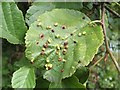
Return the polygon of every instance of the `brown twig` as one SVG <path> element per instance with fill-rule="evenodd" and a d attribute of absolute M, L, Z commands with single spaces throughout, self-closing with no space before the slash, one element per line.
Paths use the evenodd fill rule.
<path fill-rule="evenodd" d="M 106 9 L 113 14 L 119 18 L 120 18 L 120 15 L 116 12 L 112 10 L 112 9 L 107 6 L 105 6 Z"/>
<path fill-rule="evenodd" d="M 107 52 L 110 56 L 113 62 L 119 73 L 120 73 L 120 68 L 115 58 L 109 48 L 109 44 L 108 43 L 106 31 L 105 22 L 105 7 L 104 3 L 101 3 L 101 5 L 102 17 L 101 21 L 103 30 L 105 43 L 106 49 L 106 54 Z"/>
<path fill-rule="evenodd" d="M 100 59 L 95 62 L 92 66 L 89 66 L 90 69 L 97 65 L 100 61 L 104 59 L 104 57 L 101 57 Z"/>

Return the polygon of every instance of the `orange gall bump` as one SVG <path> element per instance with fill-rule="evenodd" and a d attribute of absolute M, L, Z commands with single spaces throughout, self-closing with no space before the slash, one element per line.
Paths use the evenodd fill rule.
<path fill-rule="evenodd" d="M 54 26 L 57 27 L 58 25 L 58 23 L 55 23 Z"/>
<path fill-rule="evenodd" d="M 62 72 L 64 72 L 63 68 L 61 71 Z"/>
<path fill-rule="evenodd" d="M 47 48 L 48 46 L 47 42 L 46 44 L 43 45 L 44 48 Z"/>
<path fill-rule="evenodd" d="M 59 53 L 58 49 L 56 52 L 57 56 Z"/>
<path fill-rule="evenodd" d="M 45 48 L 42 48 L 42 51 L 45 51 Z"/>
<path fill-rule="evenodd" d="M 40 34 L 40 37 L 41 39 L 44 38 L 44 34 Z"/>
<path fill-rule="evenodd" d="M 41 26 L 42 24 L 40 21 L 37 25 L 37 27 Z"/>
<path fill-rule="evenodd" d="M 85 35 L 87 33 L 85 31 L 81 34 Z"/>
<path fill-rule="evenodd" d="M 52 29 L 52 26 L 47 26 L 46 29 Z"/>
<path fill-rule="evenodd" d="M 51 39 L 49 39 L 48 38 L 47 43 L 51 43 Z"/>
<path fill-rule="evenodd" d="M 30 63 L 33 64 L 34 64 L 34 60 L 31 60 Z"/>
<path fill-rule="evenodd" d="M 66 26 L 64 25 L 63 24 L 62 29 L 66 29 Z"/>
<path fill-rule="evenodd" d="M 40 55 L 44 55 L 45 54 L 43 50 L 40 54 Z"/>
<path fill-rule="evenodd" d="M 62 61 L 62 60 L 61 56 L 58 60 L 58 61 Z"/>
<path fill-rule="evenodd" d="M 63 49 L 63 52 L 67 52 L 67 50 L 65 49 Z"/>
<path fill-rule="evenodd" d="M 49 63 L 48 65 L 47 63 L 47 66 L 48 70 L 52 69 L 53 65 Z"/>
<path fill-rule="evenodd" d="M 65 55 L 67 51 L 66 49 L 63 49 L 62 53 L 64 54 L 62 55 Z"/>
<path fill-rule="evenodd" d="M 67 44 L 64 48 L 64 49 L 68 49 L 68 45 Z"/>

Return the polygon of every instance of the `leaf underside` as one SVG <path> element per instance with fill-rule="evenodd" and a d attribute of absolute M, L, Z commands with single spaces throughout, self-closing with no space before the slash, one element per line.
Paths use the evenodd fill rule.
<path fill-rule="evenodd" d="M 45 13 L 39 16 L 39 18 L 32 24 L 31 25 L 26 35 L 25 40 L 26 38 L 25 44 L 26 42 L 26 55 L 29 60 L 31 60 L 31 62 L 39 63 L 39 67 L 45 67 L 46 70 L 43 76 L 46 79 L 51 82 L 59 82 L 63 79 L 67 77 L 69 77 L 73 75 L 78 67 L 79 66 L 84 66 L 88 65 L 98 50 L 99 46 L 103 43 L 103 35 L 102 30 L 100 26 L 95 24 L 90 24 L 91 20 L 85 15 L 82 13 L 78 11 L 66 9 L 55 9 L 53 10 Z M 48 45 L 47 46 L 47 47 L 44 46 Z"/>

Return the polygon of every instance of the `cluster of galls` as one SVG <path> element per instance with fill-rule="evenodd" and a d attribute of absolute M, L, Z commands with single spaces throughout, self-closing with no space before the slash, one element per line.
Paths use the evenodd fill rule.
<path fill-rule="evenodd" d="M 68 46 L 68 41 L 65 41 L 64 44 L 64 48 L 62 52 L 64 56 L 67 52 Z"/>
<path fill-rule="evenodd" d="M 47 65 L 46 63 L 45 66 L 46 70 L 48 70 L 52 69 L 53 66 L 50 62 L 48 58 L 46 61 Z"/>
<path fill-rule="evenodd" d="M 48 44 L 52 43 L 51 42 L 51 39 L 48 39 L 46 43 L 43 45 L 42 50 L 40 54 L 40 55 L 44 55 L 45 54 L 45 50 L 48 48 Z"/>
<path fill-rule="evenodd" d="M 60 50 L 62 49 L 62 53 L 64 56 L 67 52 L 68 46 L 68 42 L 66 40 L 62 46 L 61 44 L 61 46 L 57 44 L 56 47 L 56 54 L 58 55 Z"/>
<path fill-rule="evenodd" d="M 62 48 L 62 54 L 65 55 L 66 55 L 68 48 L 68 41 L 66 41 L 62 44 L 64 45 L 59 46 L 61 45 L 56 45 L 56 54 L 59 54 L 59 52 Z M 45 50 L 48 48 L 48 44 L 52 43 L 51 42 L 51 39 L 48 39 L 44 45 L 43 44 L 42 50 L 40 54 L 40 55 L 44 55 L 45 54 Z M 45 66 L 46 70 L 49 70 L 53 68 L 53 66 L 47 58 Z M 47 26 L 46 28 L 47 30 L 51 30 L 52 34 L 53 33 L 56 31 L 51 27 L 53 26 Z M 61 57 L 59 57 L 58 60 L 60 63 L 61 61 L 65 63 L 67 61 Z M 85 35 L 86 34 L 85 30 L 84 32 L 78 34 L 79 38 L 81 35 Z M 42 39 L 44 38 L 44 34 L 40 34 L 39 36 L 41 40 Z M 63 29 L 66 29 L 66 26 L 64 25 L 63 24 L 61 28 Z M 37 25 L 37 26 L 41 26 L 42 24 L 40 21 Z M 60 36 L 59 35 L 55 35 L 55 38 L 60 38 Z M 58 25 L 58 23 L 56 23 L 55 22 L 54 27 L 57 27 Z M 76 40 L 73 41 L 76 45 L 77 41 Z M 61 72 L 64 72 L 64 69 L 62 69 Z M 69 34 L 72 36 L 73 36 L 73 33 Z M 61 39 L 64 40 L 64 38 Z M 72 68 L 74 68 L 73 66 Z M 37 43 L 38 45 L 38 42 Z"/>

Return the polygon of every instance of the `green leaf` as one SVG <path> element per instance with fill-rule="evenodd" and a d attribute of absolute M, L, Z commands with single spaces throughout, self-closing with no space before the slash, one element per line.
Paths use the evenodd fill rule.
<path fill-rule="evenodd" d="M 0 21 L 2 21 L 2 23 L 0 23 L 0 32 L 1 30 L 0 35 L 0 37 L 7 39 L 10 43 L 16 44 L 20 44 L 24 42 L 24 38 L 26 30 L 26 28 L 24 20 L 22 13 L 18 8 L 16 4 L 13 2 L 1 2 L 0 5 L 0 15 L 2 15 L 2 18 L 0 18 Z"/>
<path fill-rule="evenodd" d="M 12 82 L 12 87 L 15 88 L 34 88 L 35 86 L 35 73 L 33 68 L 23 67 L 20 68 L 20 69 L 13 73 Z"/>
<path fill-rule="evenodd" d="M 38 77 L 37 80 L 35 89 L 36 88 L 45 88 L 43 89 L 47 88 L 45 89 L 49 88 L 49 86 L 50 82 L 46 80 L 41 77 Z"/>
<path fill-rule="evenodd" d="M 36 20 L 37 20 L 37 17 L 41 14 L 46 13 L 44 12 L 49 11 L 55 8 L 55 6 L 51 3 L 46 3 L 38 2 L 40 3 L 36 2 L 38 3 L 33 3 L 33 4 L 28 10 L 26 16 L 26 21 L 29 26 Z"/>
<path fill-rule="evenodd" d="M 63 8 L 74 9 L 79 10 L 83 8 L 82 2 L 71 2 L 73 3 L 69 2 L 51 2 L 53 3 L 47 2 L 34 2 L 32 6 L 28 9 L 26 16 L 26 21 L 29 26 L 36 20 L 37 20 L 37 17 L 42 14 L 46 12 L 46 11 L 50 11 L 56 8 Z"/>
<path fill-rule="evenodd" d="M 100 26 L 95 24 L 90 24 L 91 21 L 90 20 L 87 16 L 82 13 L 78 11 L 66 9 L 55 9 L 50 12 L 47 12 L 41 15 L 40 16 L 31 26 L 28 31 L 25 38 L 26 39 L 25 44 L 26 42 L 26 57 L 32 62 L 39 63 L 39 67 L 46 67 L 46 71 L 43 77 L 49 81 L 52 82 L 59 82 L 62 80 L 61 79 L 72 76 L 75 72 L 79 65 L 81 66 L 85 66 L 89 64 L 89 63 L 97 52 L 99 47 L 103 42 L 103 35 L 102 30 Z"/>
<path fill-rule="evenodd" d="M 50 89 L 49 90 L 52 90 L 53 88 L 63 88 L 62 90 L 64 90 L 64 89 L 67 90 L 68 89 L 69 90 L 70 88 L 74 88 L 74 89 L 80 88 L 80 90 L 86 90 L 84 85 L 80 83 L 77 77 L 74 76 L 67 78 L 63 80 L 59 83 L 52 82 L 49 87 Z M 79 89 L 78 90 L 79 90 Z"/>
<path fill-rule="evenodd" d="M 84 84 L 88 78 L 89 76 L 89 69 L 86 67 L 79 67 L 76 71 L 74 75 L 78 78 L 80 83 Z"/>

